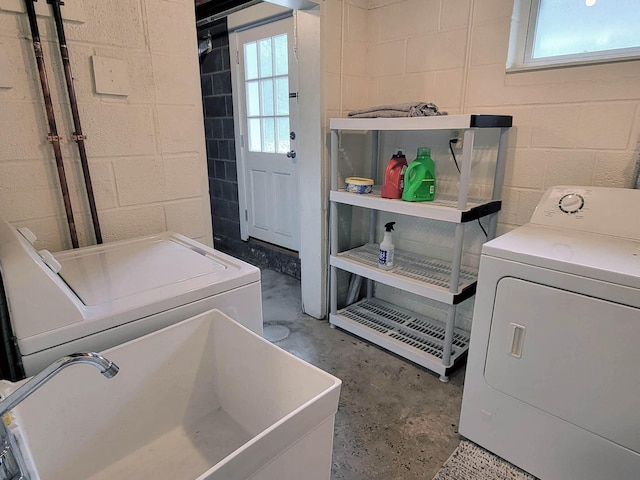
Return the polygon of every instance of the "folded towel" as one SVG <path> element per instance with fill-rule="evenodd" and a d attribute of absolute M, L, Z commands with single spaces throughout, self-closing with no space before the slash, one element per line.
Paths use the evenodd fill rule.
<path fill-rule="evenodd" d="M 434 103 L 420 102 L 386 105 L 379 106 L 353 111 L 348 114 L 349 117 L 359 118 L 396 117 L 412 117 L 429 116 L 446 115 L 448 112 L 440 112 L 437 106 Z"/>

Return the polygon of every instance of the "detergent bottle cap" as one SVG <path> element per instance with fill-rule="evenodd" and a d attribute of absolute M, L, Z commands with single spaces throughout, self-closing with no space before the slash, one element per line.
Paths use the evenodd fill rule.
<path fill-rule="evenodd" d="M 385 231 L 388 232 L 394 231 L 393 225 L 397 222 L 389 222 L 385 224 Z"/>
<path fill-rule="evenodd" d="M 403 147 L 394 147 L 394 152 L 392 155 L 393 158 L 405 158 L 404 149 Z"/>
<path fill-rule="evenodd" d="M 431 149 L 430 147 L 418 147 L 417 152 L 417 156 L 420 157 L 425 156 L 430 157 Z"/>

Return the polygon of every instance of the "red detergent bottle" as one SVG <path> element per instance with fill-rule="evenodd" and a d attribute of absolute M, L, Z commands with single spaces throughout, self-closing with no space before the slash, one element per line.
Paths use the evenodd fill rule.
<path fill-rule="evenodd" d="M 405 155 L 401 148 L 393 149 L 398 153 L 394 153 L 388 163 L 385 171 L 384 180 L 381 191 L 381 198 L 397 199 L 401 198 L 404 187 L 404 175 L 408 165 Z"/>

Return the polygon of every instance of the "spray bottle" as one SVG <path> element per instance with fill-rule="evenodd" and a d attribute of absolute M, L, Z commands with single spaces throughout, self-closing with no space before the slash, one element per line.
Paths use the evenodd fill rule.
<path fill-rule="evenodd" d="M 384 236 L 383 240 L 380 245 L 379 256 L 379 260 L 378 267 L 384 270 L 390 270 L 393 268 L 394 252 L 394 246 L 392 240 L 392 236 L 393 226 L 396 222 L 390 222 L 385 224 L 385 229 Z"/>

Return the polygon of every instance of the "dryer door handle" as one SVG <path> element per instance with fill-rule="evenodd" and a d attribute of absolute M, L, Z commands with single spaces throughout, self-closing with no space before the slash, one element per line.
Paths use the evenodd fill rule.
<path fill-rule="evenodd" d="M 511 356 L 520 359 L 522 356 L 523 345 L 526 328 L 525 326 L 514 323 L 510 323 L 511 334 L 507 353 Z"/>

